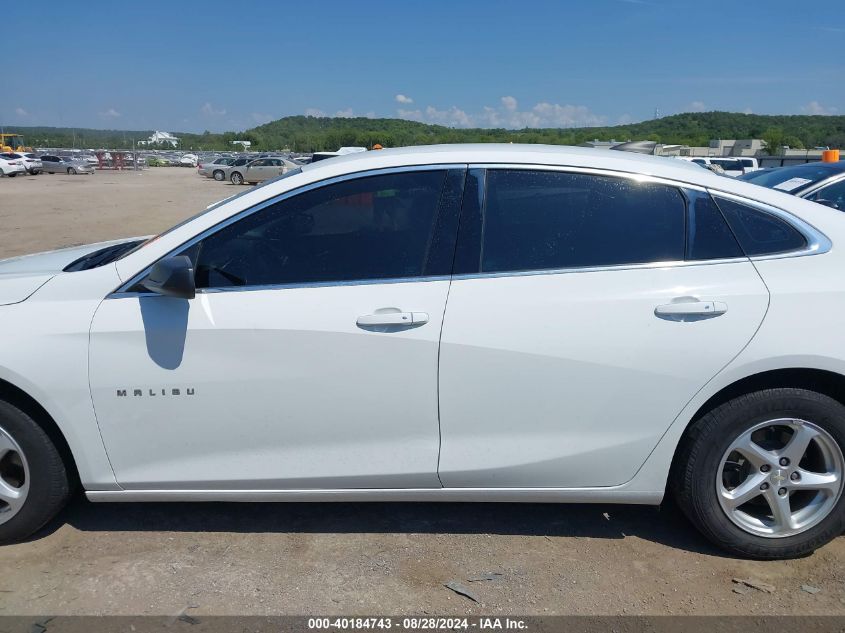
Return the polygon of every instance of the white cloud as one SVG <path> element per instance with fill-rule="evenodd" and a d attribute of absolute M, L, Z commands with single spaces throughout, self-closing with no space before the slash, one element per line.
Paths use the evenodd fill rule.
<path fill-rule="evenodd" d="M 414 110 L 408 110 L 400 109 L 396 111 L 400 118 L 454 127 L 471 127 L 474 125 L 473 120 L 466 112 L 454 106 L 446 110 L 439 110 L 432 106 L 428 106 L 423 110 L 418 109 Z"/>
<path fill-rule="evenodd" d="M 706 106 L 704 102 L 698 100 L 690 103 L 685 106 L 684 109 L 685 112 L 703 112 L 706 110 Z"/>
<path fill-rule="evenodd" d="M 269 122 L 273 120 L 272 115 L 257 112 L 253 112 L 250 116 L 253 122 L 257 124 L 262 125 Z"/>
<path fill-rule="evenodd" d="M 321 118 L 326 117 L 326 113 L 324 111 L 317 108 L 308 108 L 304 111 L 305 116 Z"/>
<path fill-rule="evenodd" d="M 814 100 L 810 102 L 801 108 L 802 112 L 812 115 L 831 115 L 837 113 L 838 109 L 835 107 L 827 107 Z"/>
<path fill-rule="evenodd" d="M 225 116 L 227 112 L 226 108 L 215 109 L 210 102 L 205 102 L 200 109 L 201 114 L 205 116 Z"/>
<path fill-rule="evenodd" d="M 106 118 L 117 118 L 121 116 L 121 114 L 113 108 L 110 108 L 105 111 L 99 113 L 99 116 Z"/>
<path fill-rule="evenodd" d="M 617 121 L 617 125 L 627 125 L 634 122 L 633 118 L 629 113 L 625 113 L 618 117 Z"/>
<path fill-rule="evenodd" d="M 29 112 L 23 108 L 18 106 L 15 110 L 15 114 L 20 117 L 25 117 L 29 116 Z"/>
<path fill-rule="evenodd" d="M 412 104 L 413 100 L 412 98 L 403 94 L 395 94 L 395 102 L 405 105 Z"/>
<path fill-rule="evenodd" d="M 752 108 L 748 107 L 746 107 L 742 112 L 745 114 L 753 114 L 753 112 Z"/>
<path fill-rule="evenodd" d="M 492 127 L 517 128 L 594 126 L 605 124 L 606 118 L 593 113 L 585 106 L 541 102 L 536 104 L 529 110 L 521 111 L 515 98 L 511 96 L 501 97 L 499 107 L 486 106 L 478 113 L 469 113 L 455 106 L 442 111 L 430 105 L 424 109 L 398 109 L 397 114 L 400 118 L 455 127 Z"/>
<path fill-rule="evenodd" d="M 355 116 L 354 112 L 352 108 L 345 108 L 347 109 L 337 111 L 334 116 L 337 118 L 352 118 Z"/>

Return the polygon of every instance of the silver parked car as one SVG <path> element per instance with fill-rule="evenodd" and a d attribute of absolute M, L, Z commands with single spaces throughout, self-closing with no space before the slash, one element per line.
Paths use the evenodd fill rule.
<path fill-rule="evenodd" d="M 79 174 L 94 174 L 94 168 L 86 161 L 82 159 L 54 156 L 56 155 L 41 155 L 42 170 L 47 173 L 64 173 L 72 175 Z"/>
<path fill-rule="evenodd" d="M 220 181 L 226 180 L 226 176 L 222 168 L 232 165 L 237 159 L 232 157 L 220 157 L 210 161 L 201 161 L 198 167 L 198 174 Z"/>
<path fill-rule="evenodd" d="M 248 183 L 253 184 L 279 176 L 300 167 L 291 161 L 280 157 L 272 157 L 254 160 L 241 166 L 233 167 L 229 173 L 229 180 L 234 184 L 241 184 Z"/>

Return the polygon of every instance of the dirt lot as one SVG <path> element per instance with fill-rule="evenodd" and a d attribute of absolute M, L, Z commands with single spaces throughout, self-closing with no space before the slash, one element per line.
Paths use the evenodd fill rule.
<path fill-rule="evenodd" d="M 751 562 L 726 557 L 706 543 L 674 509 L 621 506 L 370 504 L 281 505 L 227 504 L 91 504 L 80 497 L 54 522 L 27 543 L 0 548 L 0 614 L 256 614 L 373 613 L 654 614 L 845 614 L 845 538 L 841 537 L 811 557 L 787 562 Z M 0 257 L 92 241 L 157 232 L 241 188 L 197 177 L 192 169 L 161 168 L 139 173 L 24 177 L 0 179 Z M 443 587 L 449 580 L 463 584 L 478 598 L 478 604 Z M 735 577 L 774 585 L 773 593 L 733 583 Z"/>

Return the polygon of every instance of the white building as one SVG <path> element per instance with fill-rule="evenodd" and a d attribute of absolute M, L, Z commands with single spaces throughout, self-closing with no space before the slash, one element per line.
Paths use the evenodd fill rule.
<path fill-rule="evenodd" d="M 170 144 L 175 148 L 178 144 L 180 140 L 179 138 L 167 132 L 158 131 L 154 131 L 147 141 L 139 141 L 139 145 L 153 145 L 166 143 Z"/>

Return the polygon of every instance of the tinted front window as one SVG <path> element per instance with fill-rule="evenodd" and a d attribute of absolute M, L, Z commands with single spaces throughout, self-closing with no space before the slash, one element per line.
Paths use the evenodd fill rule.
<path fill-rule="evenodd" d="M 279 202 L 220 230 L 185 252 L 194 257 L 198 287 L 246 286 L 409 277 L 422 275 L 427 262 L 445 171 L 427 171 L 384 175 L 347 181 L 319 188 Z"/>
<path fill-rule="evenodd" d="M 770 214 L 743 204 L 722 198 L 715 199 L 746 255 L 750 256 L 782 253 L 802 249 L 807 245 L 806 240 L 802 234 L 788 223 Z"/>
<path fill-rule="evenodd" d="M 483 232 L 482 271 L 489 272 L 600 266 L 680 260 L 684 259 L 685 233 L 685 203 L 679 191 L 670 187 L 610 177 L 527 170 L 489 170 Z"/>

